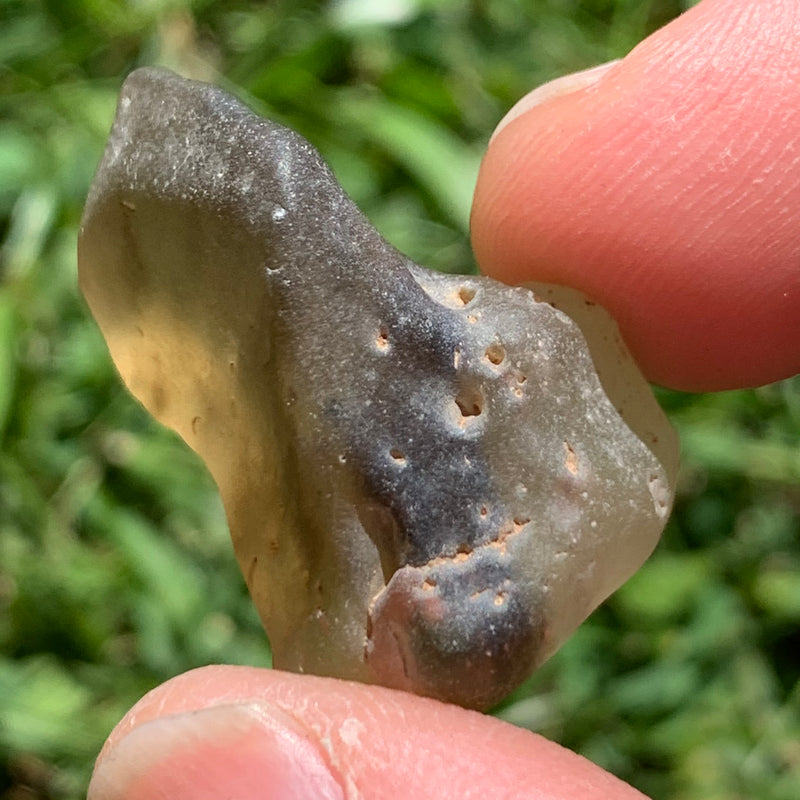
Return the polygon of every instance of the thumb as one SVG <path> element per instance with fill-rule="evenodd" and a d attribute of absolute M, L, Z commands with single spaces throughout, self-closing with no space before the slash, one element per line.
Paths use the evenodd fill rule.
<path fill-rule="evenodd" d="M 478 261 L 486 272 L 509 283 L 533 280 L 577 287 L 610 310 L 641 367 L 651 380 L 675 388 L 700 391 L 757 385 L 800 373 L 800 1 L 705 0 L 639 45 L 625 59 L 539 91 L 518 106 L 493 138 L 481 169 L 473 207 L 472 236 Z"/>
<path fill-rule="evenodd" d="M 641 794 L 576 754 L 529 732 L 475 712 L 397 691 L 330 679 L 242 667 L 208 667 L 175 678 L 144 697 L 115 729 L 98 760 L 87 800 L 201 800 L 235 796 L 238 800 L 371 798 L 432 797 L 465 799 L 492 797 L 561 800 L 643 800 Z"/>

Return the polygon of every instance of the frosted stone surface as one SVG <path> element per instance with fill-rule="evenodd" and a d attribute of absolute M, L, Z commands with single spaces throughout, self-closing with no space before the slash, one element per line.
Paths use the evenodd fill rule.
<path fill-rule="evenodd" d="M 383 241 L 343 192 L 312 146 L 292 131 L 259 117 L 221 90 L 155 70 L 139 70 L 124 85 L 111 137 L 87 202 L 79 246 L 80 283 L 125 383 L 155 417 L 174 429 L 203 457 L 221 490 L 239 563 L 272 643 L 275 667 L 375 682 L 478 708 L 497 702 L 545 660 L 595 607 L 637 569 L 654 548 L 670 509 L 677 458 L 674 435 L 602 310 L 560 290 L 512 288 L 485 278 L 444 276 L 416 266 Z M 577 324 L 553 306 L 572 306 L 592 342 L 590 351 Z"/>

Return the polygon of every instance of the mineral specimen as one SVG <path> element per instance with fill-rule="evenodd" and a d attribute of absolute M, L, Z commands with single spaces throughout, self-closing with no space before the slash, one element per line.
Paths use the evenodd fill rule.
<path fill-rule="evenodd" d="M 509 287 L 485 278 L 447 276 L 424 270 L 388 246 L 349 200 L 315 150 L 296 133 L 255 115 L 221 90 L 147 68 L 131 74 L 123 88 L 112 133 L 87 202 L 79 244 L 80 283 L 125 383 L 155 417 L 178 432 L 204 459 L 221 490 L 238 559 L 271 641 L 276 667 L 379 683 L 482 709 L 498 701 L 548 657 L 596 606 L 638 568 L 655 546 L 668 514 L 677 459 L 674 435 L 601 308 L 557 290 Z M 556 307 L 572 304 L 590 345 L 578 325 Z"/>

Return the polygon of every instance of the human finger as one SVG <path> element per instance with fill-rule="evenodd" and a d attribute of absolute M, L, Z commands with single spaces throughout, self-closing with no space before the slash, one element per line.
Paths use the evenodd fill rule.
<path fill-rule="evenodd" d="M 115 729 L 100 755 L 90 787 L 89 800 L 120 800 L 236 797 L 240 800 L 272 798 L 393 798 L 423 796 L 465 799 L 491 797 L 563 800 L 641 800 L 641 794 L 587 760 L 539 736 L 478 713 L 398 691 L 330 679 L 242 667 L 206 667 L 171 680 L 143 698 Z"/>
<path fill-rule="evenodd" d="M 473 207 L 472 236 L 478 262 L 486 272 L 506 282 L 541 281 L 577 287 L 611 311 L 643 371 L 652 381 L 674 388 L 699 391 L 758 385 L 800 373 L 800 3 L 795 0 L 754 3 L 749 0 L 705 0 L 640 44 L 620 62 L 533 98 L 493 138 L 481 169 Z"/>

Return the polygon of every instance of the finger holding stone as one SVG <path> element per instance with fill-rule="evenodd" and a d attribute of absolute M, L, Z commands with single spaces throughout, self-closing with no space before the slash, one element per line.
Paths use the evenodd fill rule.
<path fill-rule="evenodd" d="M 586 75 L 567 78 L 552 90 L 542 89 L 514 112 L 492 140 L 480 172 L 472 216 L 472 240 L 480 266 L 490 275 L 511 282 L 535 280 L 576 287 L 610 311 L 648 379 L 674 388 L 700 391 L 759 385 L 800 372 L 800 169 L 796 157 L 800 112 L 800 4 L 796 0 L 756 3 L 746 0 L 705 0 L 640 44 L 626 58 Z"/>
<path fill-rule="evenodd" d="M 244 800 L 269 798 L 388 798 L 430 796 L 463 800 L 488 797 L 564 800 L 641 800 L 645 796 L 580 756 L 537 735 L 483 715 L 402 692 L 329 679 L 241 667 L 216 666 L 193 671 L 172 680 L 145 696 L 116 727 L 99 758 L 89 791 L 89 800 L 120 800 L 236 797 Z"/>

